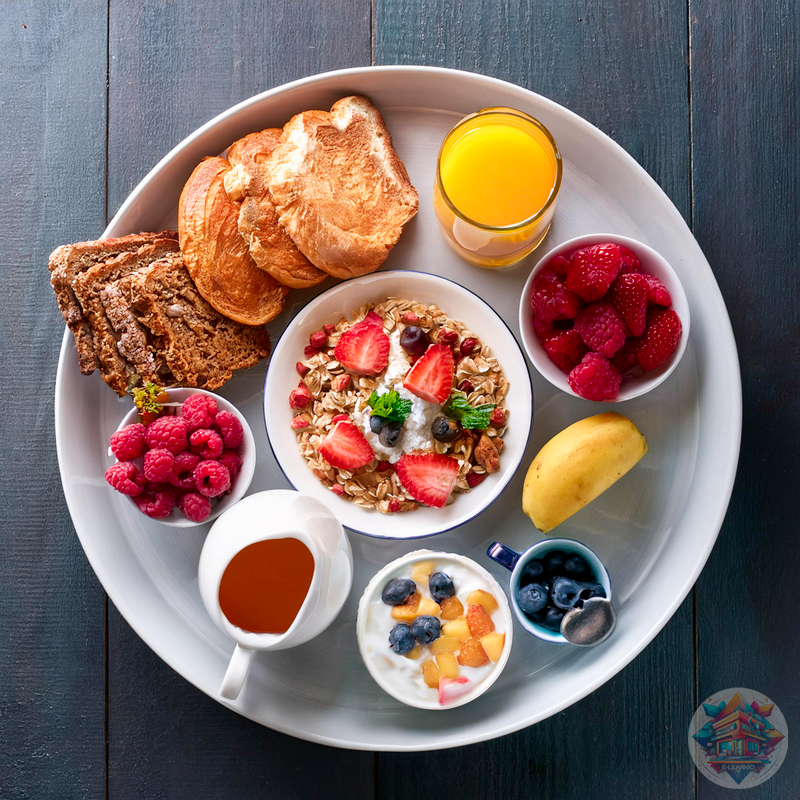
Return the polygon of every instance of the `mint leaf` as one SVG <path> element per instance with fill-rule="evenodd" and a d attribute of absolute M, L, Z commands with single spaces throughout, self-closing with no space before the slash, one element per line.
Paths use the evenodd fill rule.
<path fill-rule="evenodd" d="M 460 422 L 463 428 L 484 430 L 489 427 L 491 411 L 495 408 L 495 404 L 484 404 L 474 407 L 470 405 L 464 393 L 453 391 L 443 407 L 443 413 L 449 417 Z"/>
<path fill-rule="evenodd" d="M 397 391 L 392 390 L 379 396 L 375 390 L 368 399 L 367 403 L 372 409 L 372 413 L 377 416 L 383 417 L 389 420 L 403 424 L 411 413 L 412 405 L 411 401 L 400 397 Z"/>

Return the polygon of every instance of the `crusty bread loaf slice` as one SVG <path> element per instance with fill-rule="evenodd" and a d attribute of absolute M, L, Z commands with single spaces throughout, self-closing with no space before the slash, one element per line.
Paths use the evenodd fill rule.
<path fill-rule="evenodd" d="M 100 294 L 108 285 L 179 249 L 178 242 L 173 238 L 163 238 L 144 245 L 134 252 L 128 252 L 90 268 L 75 277 L 71 286 L 92 329 L 94 353 L 99 362 L 102 379 L 120 395 L 124 395 L 133 375 L 138 374 L 146 381 L 155 379 L 151 375 L 141 375 L 133 364 L 119 351 L 115 330 L 108 319 Z"/>
<path fill-rule="evenodd" d="M 143 245 L 161 238 L 170 238 L 177 239 L 177 231 L 166 231 L 158 233 L 139 233 L 112 239 L 88 241 L 64 245 L 55 249 L 49 258 L 49 269 L 51 273 L 51 283 L 54 289 L 59 308 L 66 323 L 74 335 L 80 371 L 84 374 L 91 374 L 100 364 L 94 352 L 92 330 L 73 291 L 72 284 L 76 276 L 96 265 L 125 253 L 135 251 Z"/>
<path fill-rule="evenodd" d="M 154 262 L 149 266 L 121 279 L 127 284 L 121 292 L 130 298 L 129 308 L 140 333 L 144 335 L 144 345 L 157 359 L 162 358 L 174 382 L 186 386 L 212 390 L 220 387 L 232 377 L 234 370 L 251 367 L 268 355 L 270 347 L 268 333 L 265 327 L 244 325 L 220 314 L 200 295 L 180 256 L 176 253 Z M 113 324 L 118 317 L 111 309 L 119 282 L 106 288 L 101 296 Z M 119 334 L 133 332 L 133 324 Z"/>
<path fill-rule="evenodd" d="M 284 128 L 281 141 L 266 162 L 269 192 L 277 208 L 280 223 L 300 250 L 315 266 L 336 277 L 349 278 L 372 272 L 384 261 L 408 222 L 418 211 L 418 197 L 404 166 L 392 145 L 391 137 L 378 110 L 365 97 L 351 96 L 338 100 L 329 111 L 307 111 L 293 117 Z"/>

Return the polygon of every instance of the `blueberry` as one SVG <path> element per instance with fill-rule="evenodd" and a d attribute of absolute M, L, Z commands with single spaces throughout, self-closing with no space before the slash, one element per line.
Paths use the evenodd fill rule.
<path fill-rule="evenodd" d="M 563 610 L 549 606 L 544 613 L 539 624 L 548 629 L 554 631 L 560 631 L 561 621 L 565 613 Z"/>
<path fill-rule="evenodd" d="M 395 447 L 402 439 L 404 431 L 402 423 L 391 421 L 387 421 L 380 431 L 379 438 L 380 444 L 387 448 Z"/>
<path fill-rule="evenodd" d="M 389 634 L 389 641 L 392 650 L 399 655 L 404 655 L 410 652 L 416 644 L 416 640 L 409 625 L 405 623 L 397 623 L 391 630 Z"/>
<path fill-rule="evenodd" d="M 453 441 L 461 435 L 461 428 L 458 422 L 454 421 L 443 415 L 435 417 L 431 425 L 431 431 L 434 439 L 440 442 L 448 443 Z"/>
<path fill-rule="evenodd" d="M 389 605 L 403 605 L 407 600 L 416 590 L 416 585 L 413 580 L 396 578 L 389 581 L 384 588 L 381 595 L 382 601 Z"/>
<path fill-rule="evenodd" d="M 581 591 L 584 585 L 565 577 L 556 577 L 550 591 L 550 597 L 553 604 L 558 608 L 565 610 L 569 610 L 575 607 L 579 603 Z"/>
<path fill-rule="evenodd" d="M 579 555 L 571 555 L 564 563 L 564 573 L 568 576 L 574 579 L 580 579 L 588 576 L 590 573 L 588 565 L 585 559 Z"/>
<path fill-rule="evenodd" d="M 545 569 L 541 560 L 533 559 L 525 564 L 521 572 L 520 582 L 523 586 L 528 583 L 535 582 L 543 576 Z"/>
<path fill-rule="evenodd" d="M 370 428 L 373 433 L 379 434 L 386 423 L 387 422 L 386 418 L 376 415 L 372 414 L 370 417 Z"/>
<path fill-rule="evenodd" d="M 561 551 L 556 550 L 548 553 L 543 559 L 543 563 L 546 570 L 552 574 L 559 573 L 564 567 L 565 554 Z"/>
<path fill-rule="evenodd" d="M 580 605 L 587 600 L 596 597 L 606 598 L 607 596 L 606 592 L 602 585 L 598 583 L 579 583 L 579 595 Z"/>
<path fill-rule="evenodd" d="M 427 333 L 417 326 L 409 325 L 402 332 L 400 338 L 400 345 L 409 355 L 416 356 L 421 356 L 427 349 L 430 344 L 430 339 Z"/>
<path fill-rule="evenodd" d="M 427 645 L 439 638 L 441 631 L 441 625 L 440 620 L 432 616 L 423 615 L 416 618 L 413 622 L 411 628 L 411 633 L 420 645 Z"/>
<path fill-rule="evenodd" d="M 548 593 L 540 584 L 532 583 L 519 588 L 517 594 L 517 598 L 519 605 L 523 612 L 529 615 L 534 614 L 542 610 L 547 603 Z"/>
<path fill-rule="evenodd" d="M 429 576 L 429 589 L 432 597 L 437 603 L 441 603 L 445 599 L 454 595 L 455 591 L 454 585 L 452 580 L 445 572 L 436 572 Z"/>

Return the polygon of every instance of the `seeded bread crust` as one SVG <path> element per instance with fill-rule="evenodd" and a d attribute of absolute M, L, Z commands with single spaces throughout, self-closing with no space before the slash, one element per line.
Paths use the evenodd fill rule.
<path fill-rule="evenodd" d="M 177 238 L 177 231 L 167 231 L 159 233 L 140 233 L 112 239 L 88 241 L 62 245 L 54 250 L 49 260 L 51 279 L 58 305 L 66 324 L 73 333 L 75 339 L 79 368 L 83 374 L 90 374 L 101 365 L 94 351 L 92 329 L 72 288 L 72 283 L 77 276 L 96 265 L 125 253 L 134 251 L 143 245 L 160 238 Z"/>

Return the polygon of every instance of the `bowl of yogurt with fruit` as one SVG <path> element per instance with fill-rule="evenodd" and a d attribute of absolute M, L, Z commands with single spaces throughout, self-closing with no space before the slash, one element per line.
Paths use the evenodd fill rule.
<path fill-rule="evenodd" d="M 475 561 L 457 554 L 419 549 L 393 561 L 376 574 L 366 588 L 359 603 L 357 631 L 360 652 L 370 674 L 385 691 L 405 704 L 422 709 L 439 710 L 465 705 L 487 691 L 499 676 L 508 660 L 512 644 L 513 626 L 509 604 L 498 582 Z"/>

